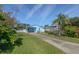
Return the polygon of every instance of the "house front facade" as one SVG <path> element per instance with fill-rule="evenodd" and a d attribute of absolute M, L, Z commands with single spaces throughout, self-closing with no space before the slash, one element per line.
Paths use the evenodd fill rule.
<path fill-rule="evenodd" d="M 44 32 L 44 28 L 40 26 L 35 25 L 33 26 L 32 26 L 28 28 L 28 33 L 30 29 L 30 32 L 35 32 L 36 33 L 40 32 Z"/>
<path fill-rule="evenodd" d="M 49 26 L 45 28 L 45 31 L 52 32 L 58 30 L 59 26 L 58 28 L 58 25 L 51 25 L 53 26 Z"/>

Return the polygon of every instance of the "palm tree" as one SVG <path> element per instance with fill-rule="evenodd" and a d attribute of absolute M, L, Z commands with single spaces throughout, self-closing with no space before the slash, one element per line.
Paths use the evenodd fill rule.
<path fill-rule="evenodd" d="M 59 36 L 63 34 L 64 32 L 64 26 L 68 24 L 69 24 L 69 18 L 65 16 L 65 15 L 60 13 L 58 16 L 58 17 L 54 22 L 53 20 L 53 24 L 58 24 L 58 28 L 59 30 L 58 33 L 59 31 Z"/>

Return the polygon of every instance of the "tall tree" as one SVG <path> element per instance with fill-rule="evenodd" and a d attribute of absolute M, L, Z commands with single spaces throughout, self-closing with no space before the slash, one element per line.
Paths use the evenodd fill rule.
<path fill-rule="evenodd" d="M 15 26 L 16 22 L 17 24 L 15 17 L 11 17 L 11 13 L 9 12 L 0 12 L 0 20 L 5 20 L 0 22 L 3 23 L 12 27 Z"/>
<path fill-rule="evenodd" d="M 64 26 L 68 24 L 69 24 L 69 21 L 68 17 L 67 17 L 63 14 L 60 13 L 55 21 L 53 21 L 53 24 L 58 24 L 59 28 L 59 36 L 64 33 Z"/>
<path fill-rule="evenodd" d="M 14 26 L 14 24 L 12 20 L 16 20 L 11 17 L 11 15 L 8 12 L 3 12 L 3 10 L 2 11 L 0 11 L 0 54 L 1 52 L 9 52 L 14 49 L 13 48 L 15 47 L 15 41 L 17 41 L 17 39 L 18 39 L 18 41 L 20 40 L 18 38 L 16 38 L 16 36 L 17 34 L 16 34 L 16 31 L 11 26 L 13 26 L 11 25 L 13 23 Z M 8 20 L 8 21 L 7 20 Z M 7 22 L 6 22 L 7 21 Z M 10 23 L 10 24 L 9 24 Z M 17 43 L 17 42 L 16 43 Z"/>

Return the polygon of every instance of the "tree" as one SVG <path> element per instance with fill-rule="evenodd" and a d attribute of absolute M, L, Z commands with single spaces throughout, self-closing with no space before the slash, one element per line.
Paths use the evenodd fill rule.
<path fill-rule="evenodd" d="M 20 40 L 18 38 L 16 38 L 17 37 L 17 33 L 16 33 L 15 29 L 12 28 L 12 25 L 14 25 L 13 21 L 11 20 L 14 19 L 9 14 L 7 14 L 7 12 L 4 12 L 2 11 L 0 12 L 0 54 L 1 52 L 9 52 L 9 51 L 12 51 L 16 44 L 15 44 L 15 41 Z M 9 20 L 7 22 L 4 21 Z M 19 42 L 20 43 L 21 41 Z M 12 23 L 13 23 L 13 24 Z M 12 24 L 12 25 L 11 24 Z M 16 43 L 17 43 L 17 42 Z"/>
<path fill-rule="evenodd" d="M 72 26 L 78 26 L 79 28 L 79 17 L 72 17 L 74 18 L 70 18 L 70 20 L 72 24 Z"/>
<path fill-rule="evenodd" d="M 7 51 L 11 50 L 13 47 L 13 45 L 15 40 L 16 34 L 15 36 L 16 32 L 16 31 L 9 26 L 3 23 L 0 23 L 0 52 Z M 4 20 L 1 20 L 5 18 L 1 17 L 0 20 L 2 22 L 4 22 Z M 0 15 L 1 15 L 1 14 L 0 13 Z"/>
<path fill-rule="evenodd" d="M 0 23 L 0 50 L 1 52 L 5 51 L 9 51 L 12 47 L 13 48 L 14 41 L 16 40 L 16 31 L 9 27 L 9 26 L 3 24 L 1 25 Z"/>
<path fill-rule="evenodd" d="M 68 17 L 67 17 L 63 14 L 59 14 L 57 19 L 54 21 L 53 20 L 53 24 L 58 24 L 59 28 L 59 36 L 63 34 L 64 32 L 64 26 L 68 24 L 69 24 L 69 20 Z"/>
<path fill-rule="evenodd" d="M 12 27 L 15 26 L 15 25 L 17 23 L 15 17 L 11 17 L 11 16 L 9 12 L 0 12 L 0 19 L 5 21 L 3 21 L 4 24 L 9 25 Z M 1 17 L 3 17 L 1 18 Z M 3 19 L 2 19 L 3 18 Z"/>

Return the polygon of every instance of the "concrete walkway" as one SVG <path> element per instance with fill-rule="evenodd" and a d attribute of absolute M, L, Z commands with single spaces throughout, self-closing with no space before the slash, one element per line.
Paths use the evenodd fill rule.
<path fill-rule="evenodd" d="M 79 54 L 79 44 L 69 42 L 60 40 L 55 38 L 52 38 L 42 34 L 32 33 L 29 34 L 34 35 L 36 36 L 42 40 L 49 43 L 50 44 L 58 48 L 68 54 Z"/>

